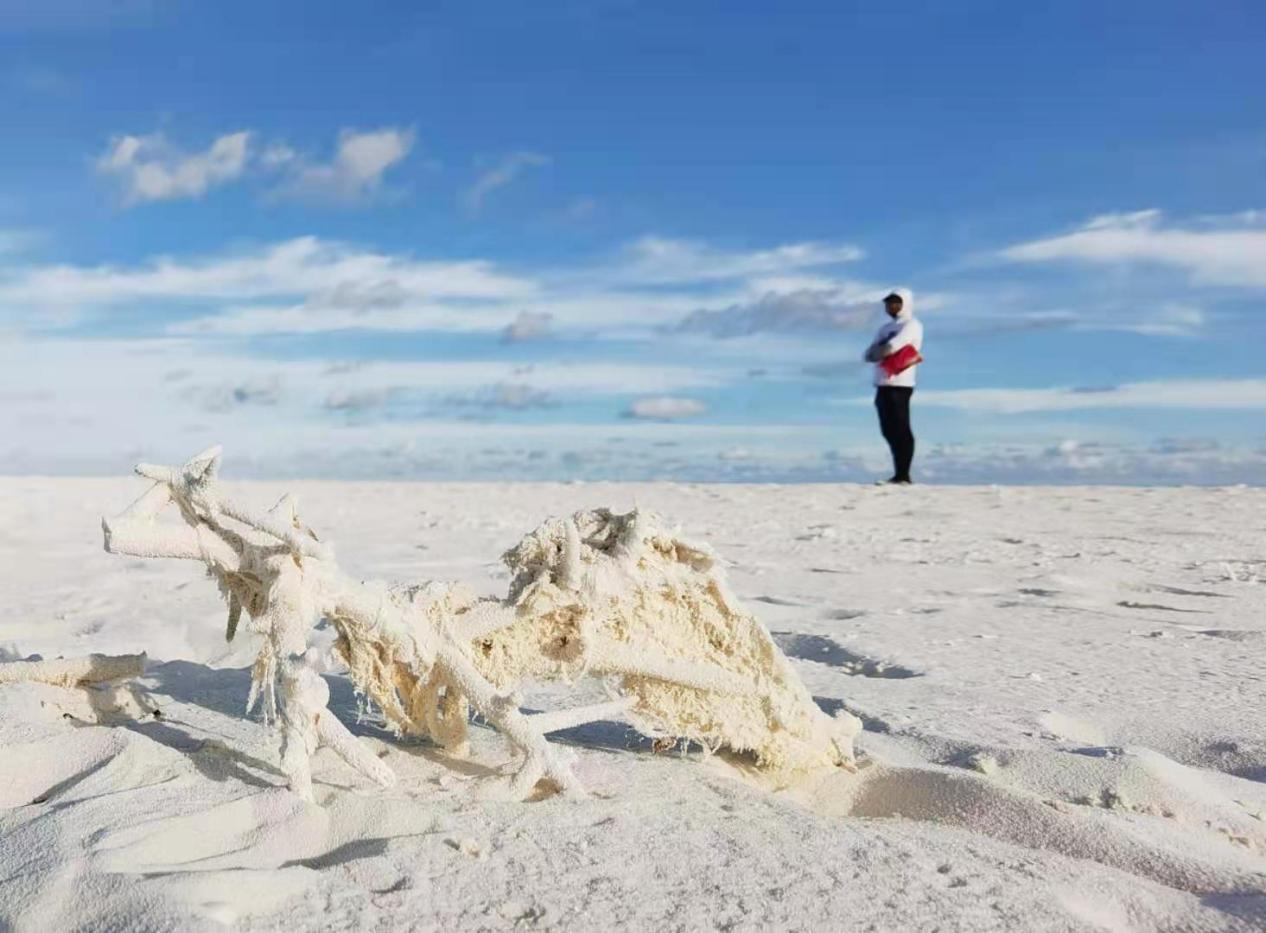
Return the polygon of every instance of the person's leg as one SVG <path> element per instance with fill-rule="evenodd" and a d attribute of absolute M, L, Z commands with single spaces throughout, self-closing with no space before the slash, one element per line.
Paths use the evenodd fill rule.
<path fill-rule="evenodd" d="M 881 386 L 876 389 L 875 405 L 877 409 L 881 432 L 890 449 L 894 465 L 894 479 L 899 476 L 899 468 L 900 456 L 898 414 L 896 408 L 896 398 L 892 387 Z"/>
<path fill-rule="evenodd" d="M 910 481 L 910 472 L 915 449 L 915 440 L 910 423 L 910 403 L 913 389 L 905 388 L 897 391 L 894 407 L 894 431 L 896 435 L 896 443 L 894 447 L 894 460 L 897 478 L 904 481 Z"/>

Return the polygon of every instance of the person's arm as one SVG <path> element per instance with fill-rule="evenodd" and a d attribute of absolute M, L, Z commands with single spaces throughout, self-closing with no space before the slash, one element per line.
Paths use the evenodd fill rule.
<path fill-rule="evenodd" d="M 878 332 L 875 338 L 867 348 L 864 354 L 865 361 L 873 363 L 877 362 L 889 353 L 888 346 L 893 337 L 888 325 L 884 325 Z"/>
<path fill-rule="evenodd" d="M 913 344 L 918 350 L 918 344 L 921 340 L 920 328 L 917 322 L 913 320 L 907 320 L 902 327 L 889 337 L 886 342 L 877 346 L 882 349 L 881 357 L 889 356 L 904 347 Z"/>

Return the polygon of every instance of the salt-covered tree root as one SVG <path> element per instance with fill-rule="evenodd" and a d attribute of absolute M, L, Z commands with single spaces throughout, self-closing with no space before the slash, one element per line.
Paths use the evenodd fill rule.
<path fill-rule="evenodd" d="M 313 801 L 310 758 L 320 746 L 329 747 L 352 768 L 383 787 L 393 786 L 396 780 L 394 772 L 356 739 L 328 708 L 329 688 L 316 670 L 317 651 L 309 648 L 301 657 L 285 662 L 281 676 L 283 701 L 281 705 L 282 731 L 281 763 L 293 791 L 305 800 Z"/>
<path fill-rule="evenodd" d="M 112 655 L 94 654 L 78 658 L 41 661 L 16 661 L 0 662 L 0 683 L 36 682 L 65 687 L 71 687 L 125 680 L 141 676 L 147 656 L 143 654 L 110 656 Z"/>
<path fill-rule="evenodd" d="M 533 671 L 536 677 L 567 680 L 583 674 L 604 677 L 634 701 L 623 718 L 650 736 L 693 740 L 705 749 L 725 747 L 755 755 L 759 767 L 784 784 L 823 767 L 854 768 L 853 738 L 860 732 L 861 722 L 843 710 L 833 718 L 821 711 L 763 625 L 734 598 L 710 549 L 691 543 L 647 513 L 617 514 L 598 508 L 543 523 L 504 556 L 513 576 L 508 599 L 526 621 L 484 639 L 484 674 L 498 683 L 518 677 L 533 645 L 556 660 Z"/>
<path fill-rule="evenodd" d="M 530 794 L 540 780 L 545 779 L 563 793 L 574 796 L 584 796 L 583 787 L 570 769 L 575 757 L 570 751 L 550 744 L 542 730 L 520 710 L 517 696 L 497 693 L 493 685 L 480 674 L 462 647 L 440 646 L 436 663 L 449 672 L 458 688 L 470 699 L 471 704 L 501 732 L 519 750 L 525 754 L 525 761 L 511 780 L 509 791 L 512 798 L 523 799 Z"/>
<path fill-rule="evenodd" d="M 103 522 L 106 549 L 113 553 L 198 560 L 205 565 L 229 604 L 227 635 L 231 640 L 244 614 L 260 642 L 247 709 L 261 700 L 266 721 L 280 716 L 283 766 L 296 793 L 312 800 L 311 754 L 325 744 L 361 773 L 383 786 L 395 780 L 389 768 L 353 737 L 328 709 L 328 689 L 316 669 L 307 633 L 324 617 L 339 634 L 335 644 L 358 691 L 378 705 L 394 731 L 427 735 L 458 755 L 467 751 L 467 713 L 472 710 L 500 731 L 523 758 L 504 790 L 522 800 L 543 780 L 566 794 L 582 795 L 571 750 L 549 743 L 547 733 L 602 719 L 623 719 L 647 733 L 755 753 L 757 765 L 787 779 L 820 767 L 849 767 L 858 721 L 845 714 L 833 720 L 821 712 L 763 626 L 734 600 L 708 548 L 689 544 L 643 512 L 621 516 L 601 509 L 544 523 L 504 557 L 514 576 L 507 599 L 477 599 L 458 584 L 400 588 L 349 579 L 337 568 L 331 548 L 298 520 L 294 500 L 287 496 L 265 514 L 255 514 L 218 493 L 219 448 L 212 448 L 177 468 L 142 465 L 136 471 L 157 484 L 115 520 Z M 518 688 L 531 680 L 570 680 L 588 676 L 602 678 L 617 695 L 608 702 L 531 715 L 521 712 Z M 175 505 L 185 525 L 161 525 L 154 520 L 167 505 Z"/>

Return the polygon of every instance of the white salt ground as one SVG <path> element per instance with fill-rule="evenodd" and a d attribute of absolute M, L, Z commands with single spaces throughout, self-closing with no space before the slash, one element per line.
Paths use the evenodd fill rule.
<path fill-rule="evenodd" d="M 138 494 L 131 480 L 0 479 L 0 658 L 148 652 L 150 664 L 134 690 L 69 689 L 31 683 L 0 685 L 0 930 L 464 930 L 539 929 L 1266 930 L 1266 490 L 1165 490 L 575 485 L 287 484 L 349 572 L 395 580 L 462 579 L 488 594 L 505 592 L 505 574 L 495 557 L 543 518 L 587 506 L 652 507 L 729 559 L 732 587 L 764 621 L 826 710 L 844 704 L 867 722 L 858 744 L 872 764 L 771 795 L 738 762 L 654 754 L 624 727 L 597 723 L 561 736 L 576 747 L 587 801 L 487 802 L 477 796 L 478 783 L 507 753 L 497 735 L 476 727 L 472 759 L 454 763 L 424 744 L 400 744 L 357 716 L 347 680 L 327 677 L 339 717 L 399 775 L 395 788 L 376 789 L 326 749 L 314 757 L 315 808 L 284 789 L 273 734 L 243 717 L 251 646 L 224 644 L 224 606 L 193 564 L 120 559 L 101 552 L 97 516 L 117 512 Z M 283 487 L 243 484 L 242 498 L 266 507 Z M 546 706 L 566 688 L 525 699 Z"/>

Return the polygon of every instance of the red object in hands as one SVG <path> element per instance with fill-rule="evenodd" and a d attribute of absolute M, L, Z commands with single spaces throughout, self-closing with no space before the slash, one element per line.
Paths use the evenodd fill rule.
<path fill-rule="evenodd" d="M 888 377 L 893 377 L 913 366 L 922 362 L 923 358 L 917 349 L 912 345 L 906 345 L 889 355 L 881 359 L 879 364 Z"/>

